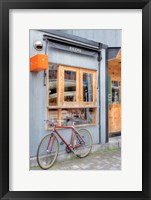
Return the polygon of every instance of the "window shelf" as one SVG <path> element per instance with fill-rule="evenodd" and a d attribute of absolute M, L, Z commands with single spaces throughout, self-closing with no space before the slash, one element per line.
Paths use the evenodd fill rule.
<path fill-rule="evenodd" d="M 82 105 L 80 106 L 76 105 L 74 106 L 47 106 L 48 109 L 58 109 L 61 108 L 59 109 L 70 108 L 97 108 L 97 105 Z"/>

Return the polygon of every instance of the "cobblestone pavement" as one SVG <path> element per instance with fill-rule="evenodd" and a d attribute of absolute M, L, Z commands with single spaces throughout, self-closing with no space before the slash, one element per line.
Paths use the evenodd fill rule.
<path fill-rule="evenodd" d="M 83 158 L 79 158 L 75 157 L 69 160 L 61 161 L 56 161 L 55 164 L 48 170 L 121 170 L 121 149 L 114 149 L 110 150 L 106 150 L 102 152 L 97 152 L 89 154 L 87 157 Z M 32 169 L 39 170 L 40 168 L 38 167 L 34 167 L 36 168 L 30 168 Z"/>

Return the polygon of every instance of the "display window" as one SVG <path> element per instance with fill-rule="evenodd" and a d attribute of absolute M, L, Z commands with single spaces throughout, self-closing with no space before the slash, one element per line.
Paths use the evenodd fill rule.
<path fill-rule="evenodd" d="M 47 115 L 49 120 L 60 120 L 59 125 L 64 122 L 68 120 L 65 119 L 71 118 L 69 123 L 74 123 L 74 125 L 92 125 L 96 124 L 96 70 L 91 70 L 72 67 L 65 66 L 55 65 L 50 64 L 47 74 L 48 74 L 47 83 Z"/>
<path fill-rule="evenodd" d="M 112 104 L 120 104 L 121 102 L 120 103 L 121 99 L 121 94 L 120 85 L 120 81 L 112 81 Z"/>

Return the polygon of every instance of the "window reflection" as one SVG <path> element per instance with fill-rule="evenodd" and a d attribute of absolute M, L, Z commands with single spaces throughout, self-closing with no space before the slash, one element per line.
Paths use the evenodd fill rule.
<path fill-rule="evenodd" d="M 58 119 L 58 110 L 56 109 L 52 109 L 50 110 L 49 108 L 48 113 L 48 120 L 50 120 L 50 123 L 47 123 L 47 127 L 50 128 L 52 127 L 51 121 L 52 123 L 57 121 Z"/>
<path fill-rule="evenodd" d="M 95 109 L 93 108 L 76 108 L 74 109 L 62 109 L 62 120 L 65 120 L 64 125 L 66 124 L 67 125 L 73 124 L 73 121 L 75 125 L 86 124 L 90 124 L 94 123 L 94 119 L 95 113 L 94 115 Z M 66 119 L 70 119 L 69 123 L 68 121 L 67 123 Z"/>
<path fill-rule="evenodd" d="M 88 73 L 83 73 L 83 101 L 86 102 L 92 102 L 93 100 L 93 80 L 92 82 L 93 78 L 92 80 L 93 76 L 92 78 L 93 75 Z"/>
<path fill-rule="evenodd" d="M 76 100 L 76 72 L 72 71 L 69 71 L 65 70 L 64 73 L 64 101 L 71 102 L 75 102 Z"/>
<path fill-rule="evenodd" d="M 58 120 L 58 110 L 56 109 L 51 109 L 50 111 L 49 109 L 48 115 L 48 119 L 51 120 L 56 120 L 54 121 Z"/>
<path fill-rule="evenodd" d="M 120 102 L 120 82 L 116 81 L 112 81 L 112 103 L 115 104 L 119 104 Z"/>
<path fill-rule="evenodd" d="M 52 106 L 57 105 L 57 73 L 58 75 L 57 71 L 58 73 L 57 69 L 57 66 L 49 66 L 49 105 Z"/>

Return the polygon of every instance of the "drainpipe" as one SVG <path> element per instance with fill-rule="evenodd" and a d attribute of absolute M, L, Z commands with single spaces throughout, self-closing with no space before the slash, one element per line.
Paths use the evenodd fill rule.
<path fill-rule="evenodd" d="M 105 65 L 106 69 L 106 142 L 107 144 L 109 140 L 108 129 L 108 111 L 109 113 L 108 108 L 108 66 L 107 62 L 108 58 L 108 50 L 106 47 L 106 64 L 105 62 L 106 66 Z"/>
<path fill-rule="evenodd" d="M 47 75 L 46 70 L 44 70 L 44 86 L 46 86 L 46 77 Z M 48 42 L 48 40 L 46 40 L 45 55 L 47 55 Z"/>
<path fill-rule="evenodd" d="M 100 75 L 100 71 L 102 56 L 102 51 L 101 53 L 102 48 L 102 44 L 100 42 L 99 44 L 98 59 L 98 83 L 99 97 L 99 143 L 101 143 L 101 84 Z"/>

